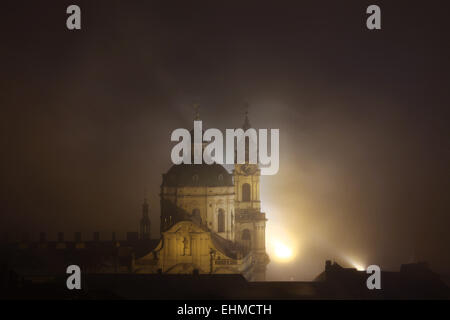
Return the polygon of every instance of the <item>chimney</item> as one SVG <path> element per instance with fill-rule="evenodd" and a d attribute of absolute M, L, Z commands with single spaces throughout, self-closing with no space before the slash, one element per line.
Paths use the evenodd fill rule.
<path fill-rule="evenodd" d="M 97 242 L 100 241 L 100 236 L 99 232 L 94 232 L 93 235 L 93 241 Z"/>
<path fill-rule="evenodd" d="M 58 242 L 64 242 L 64 233 L 62 232 L 58 232 L 57 239 Z"/>
<path fill-rule="evenodd" d="M 46 233 L 44 232 L 40 232 L 40 238 L 39 236 L 40 242 L 44 242 L 48 241 L 46 239 Z"/>
<path fill-rule="evenodd" d="M 81 232 L 75 232 L 74 235 L 74 239 L 76 243 L 82 242 Z"/>

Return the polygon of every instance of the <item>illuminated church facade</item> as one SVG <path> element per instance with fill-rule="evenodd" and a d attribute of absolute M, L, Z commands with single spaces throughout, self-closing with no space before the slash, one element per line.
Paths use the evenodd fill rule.
<path fill-rule="evenodd" d="M 202 274 L 242 274 L 249 280 L 265 280 L 266 267 L 269 261 L 265 246 L 266 218 L 265 213 L 261 212 L 260 187 L 260 170 L 257 165 L 246 163 L 234 165 L 234 169 L 230 174 L 221 164 L 187 164 L 173 165 L 163 176 L 160 195 L 160 226 L 161 238 L 156 247 L 150 252 L 134 261 L 133 271 L 137 273 Z M 146 237 L 149 229 L 148 206 L 144 203 L 144 211 L 141 223 L 141 238 Z M 247 113 L 243 129 L 247 130 L 250 126 Z"/>

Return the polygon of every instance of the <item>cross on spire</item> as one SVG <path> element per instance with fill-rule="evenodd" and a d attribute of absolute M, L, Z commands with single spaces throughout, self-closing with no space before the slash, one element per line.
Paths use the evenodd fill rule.
<path fill-rule="evenodd" d="M 200 108 L 199 104 L 194 104 L 193 106 L 195 113 L 194 120 L 196 121 L 200 120 L 199 111 L 199 106 Z"/>
<path fill-rule="evenodd" d="M 251 125 L 249 121 L 248 115 L 248 111 L 250 106 L 248 102 L 245 102 L 244 107 L 245 121 L 244 119 L 243 129 L 246 130 L 252 127 L 251 126 Z"/>

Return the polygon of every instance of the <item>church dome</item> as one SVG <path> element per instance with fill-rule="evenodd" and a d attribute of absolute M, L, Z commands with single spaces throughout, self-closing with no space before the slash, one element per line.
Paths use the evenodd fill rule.
<path fill-rule="evenodd" d="M 163 175 L 163 186 L 174 187 L 185 187 L 189 186 L 210 187 L 233 186 L 232 176 L 222 165 L 214 163 L 210 165 L 206 164 L 187 164 L 173 165 L 166 174 Z"/>

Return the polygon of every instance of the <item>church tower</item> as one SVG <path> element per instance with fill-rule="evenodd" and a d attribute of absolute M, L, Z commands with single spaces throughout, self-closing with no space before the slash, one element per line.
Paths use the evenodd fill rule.
<path fill-rule="evenodd" d="M 149 210 L 149 206 L 147 202 L 147 199 L 144 199 L 144 202 L 142 206 L 142 216 L 140 222 L 140 239 L 145 240 L 151 239 L 150 238 L 150 227 Z"/>
<path fill-rule="evenodd" d="M 249 149 L 251 144 L 257 145 L 257 141 L 253 141 L 252 137 L 248 133 L 251 126 L 248 116 L 248 111 L 246 111 L 244 123 L 242 127 L 245 133 L 245 155 L 246 153 L 245 163 L 241 164 L 236 163 L 234 169 L 233 173 L 235 189 L 235 220 L 236 224 L 235 241 L 247 252 L 252 252 L 256 258 L 256 264 L 252 280 L 265 280 L 265 274 L 266 266 L 269 261 L 265 246 L 265 236 L 266 220 L 265 213 L 261 212 L 260 187 L 260 170 L 257 164 L 253 164 L 249 163 Z"/>

